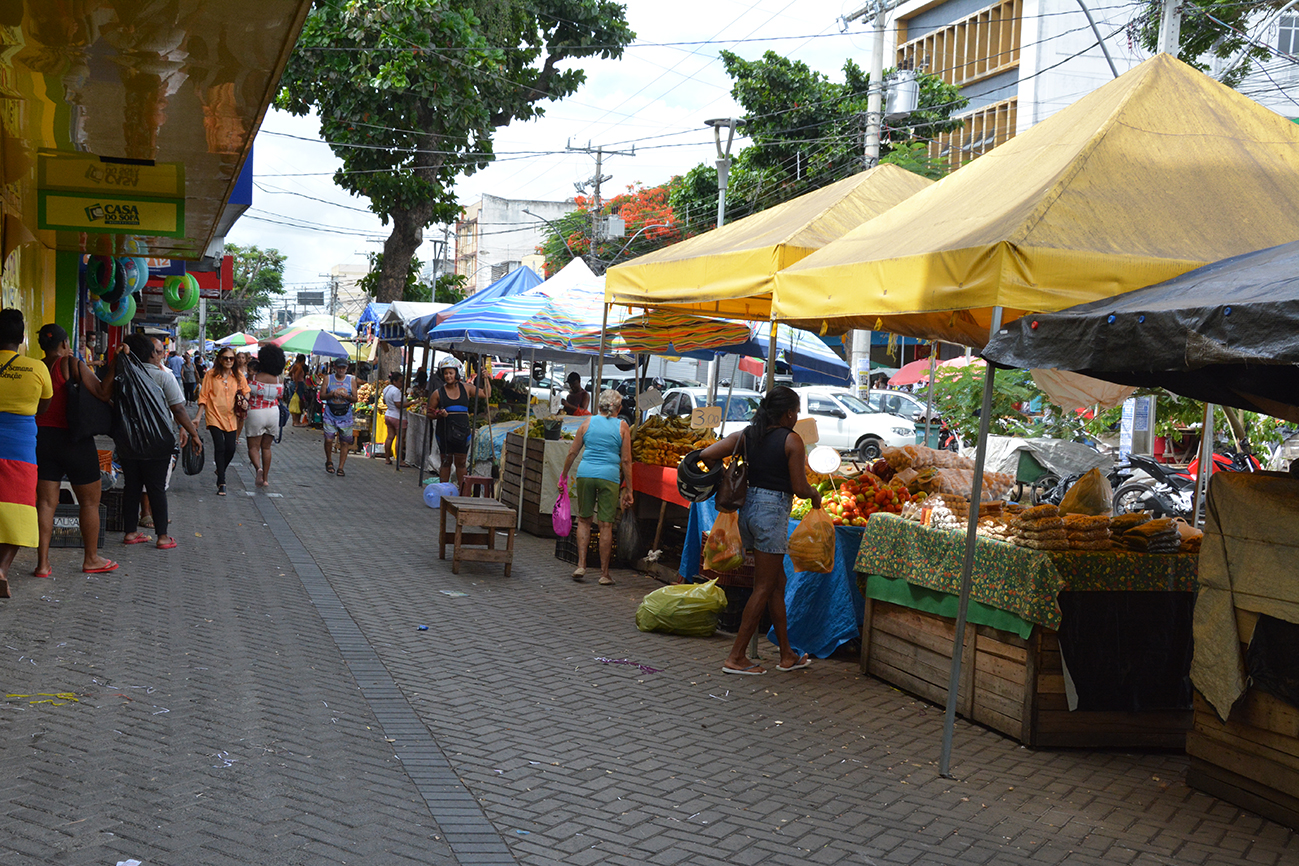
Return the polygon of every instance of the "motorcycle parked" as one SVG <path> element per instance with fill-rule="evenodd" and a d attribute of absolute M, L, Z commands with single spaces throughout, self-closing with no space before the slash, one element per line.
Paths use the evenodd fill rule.
<path fill-rule="evenodd" d="M 1110 481 L 1114 486 L 1113 510 L 1116 515 L 1138 511 L 1151 511 L 1155 517 L 1181 517 L 1190 521 L 1194 507 L 1195 487 L 1199 469 L 1198 459 L 1191 464 L 1185 472 L 1178 472 L 1147 457 L 1139 455 L 1129 455 L 1126 462 L 1114 470 L 1123 481 L 1115 485 L 1113 476 Z M 1213 454 L 1213 471 L 1256 471 L 1260 466 L 1258 460 L 1242 452 L 1229 452 Z"/>

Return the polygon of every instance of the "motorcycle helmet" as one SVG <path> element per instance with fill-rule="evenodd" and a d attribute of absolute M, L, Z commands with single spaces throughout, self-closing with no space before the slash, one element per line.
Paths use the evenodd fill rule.
<path fill-rule="evenodd" d="M 705 469 L 700 459 L 703 449 L 696 449 L 687 454 L 680 462 L 677 468 L 677 480 L 678 490 L 682 497 L 690 502 L 703 502 L 713 495 L 722 476 L 723 468 L 721 463 L 710 469 Z"/>
<path fill-rule="evenodd" d="M 463 378 L 463 367 L 460 361 L 453 357 L 448 356 L 439 361 L 437 368 L 437 375 L 440 380 L 442 373 L 445 369 L 455 369 L 458 379 Z"/>

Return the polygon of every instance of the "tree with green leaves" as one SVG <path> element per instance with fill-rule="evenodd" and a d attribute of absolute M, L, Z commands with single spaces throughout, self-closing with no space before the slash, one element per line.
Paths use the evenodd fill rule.
<path fill-rule="evenodd" d="M 227 242 L 224 253 L 233 257 L 233 290 L 228 296 L 216 301 L 208 301 L 207 326 L 209 339 L 240 331 L 248 331 L 259 318 L 261 311 L 272 305 L 274 298 L 284 294 L 284 272 L 286 256 L 275 249 L 262 249 L 255 245 L 246 247 Z"/>
<path fill-rule="evenodd" d="M 422 277 L 423 262 L 413 256 L 406 272 L 406 281 L 398 300 L 413 302 L 455 303 L 464 298 L 467 276 L 458 274 L 440 274 L 432 283 Z M 357 281 L 358 288 L 371 297 L 377 299 L 379 283 L 382 275 L 384 253 L 373 252 L 368 254 L 370 271 Z"/>
<path fill-rule="evenodd" d="M 572 95 L 586 79 L 582 69 L 560 68 L 566 61 L 590 57 L 617 58 L 635 35 L 627 26 L 624 6 L 611 0 L 534 0 L 525 4 L 503 0 L 335 0 L 314 5 L 283 77 L 277 106 L 299 116 L 315 110 L 320 118 L 320 133 L 344 164 L 333 178 L 340 187 L 370 200 L 370 208 L 391 228 L 374 292 L 380 302 L 401 299 L 407 285 L 410 264 L 428 226 L 457 219 L 461 210 L 454 193 L 455 180 L 492 162 L 495 129 L 544 114 L 543 103 Z"/>
<path fill-rule="evenodd" d="M 758 60 L 747 60 L 725 50 L 720 55 L 733 82 L 732 95 L 746 110 L 744 133 L 753 142 L 737 154 L 729 171 L 726 220 L 737 219 L 832 183 L 863 169 L 869 75 L 850 59 L 843 64 L 843 81 L 835 81 L 800 62 L 769 51 Z M 936 179 L 943 175 L 945 167 L 928 159 L 927 144 L 935 135 L 959 129 L 963 122 L 950 116 L 968 104 L 957 88 L 930 74 L 918 74 L 920 93 L 917 111 L 886 126 L 880 147 L 881 161 L 894 163 L 913 172 Z M 672 189 L 672 207 L 690 234 L 716 227 L 717 175 L 714 167 L 702 164 L 689 171 Z"/>
<path fill-rule="evenodd" d="M 1211 70 L 1207 59 L 1229 60 L 1241 53 L 1241 61 L 1222 75 L 1221 82 L 1234 89 L 1248 76 L 1255 62 L 1267 61 L 1273 54 L 1266 46 L 1255 42 L 1249 34 L 1253 18 L 1262 10 L 1271 11 L 1281 8 L 1289 0 L 1264 0 L 1260 2 L 1240 2 L 1236 0 L 1197 0 L 1181 3 L 1182 17 L 1180 29 L 1178 59 L 1206 73 Z M 1164 6 L 1163 0 L 1143 0 L 1131 24 L 1142 47 L 1152 53 L 1158 50 L 1160 29 Z"/>

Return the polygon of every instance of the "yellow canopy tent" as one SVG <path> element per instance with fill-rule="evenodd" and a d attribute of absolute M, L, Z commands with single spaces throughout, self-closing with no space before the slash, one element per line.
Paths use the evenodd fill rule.
<path fill-rule="evenodd" d="M 824 334 L 860 327 L 981 347 L 986 342 L 993 307 L 1002 306 L 1006 322 L 1026 311 L 1054 311 L 1164 281 L 1208 262 L 1299 239 L 1299 126 L 1164 53 L 1146 62 L 777 275 L 773 317 Z"/>
<path fill-rule="evenodd" d="M 882 165 L 773 207 L 606 271 L 606 301 L 642 307 L 671 307 L 698 314 L 766 321 L 769 317 L 774 274 L 934 183 L 893 165 Z"/>

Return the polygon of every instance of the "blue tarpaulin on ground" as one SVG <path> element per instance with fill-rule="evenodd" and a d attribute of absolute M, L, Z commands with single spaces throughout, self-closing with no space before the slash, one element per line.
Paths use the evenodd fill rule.
<path fill-rule="evenodd" d="M 795 651 L 826 659 L 841 645 L 860 636 L 863 613 L 863 599 L 858 588 L 854 567 L 864 531 L 861 527 L 836 527 L 836 562 L 834 571 L 828 574 L 795 571 L 789 558 L 785 557 L 787 619 L 789 640 Z M 711 527 L 717 515 L 714 501 L 710 498 L 707 502 L 691 504 L 679 572 L 689 580 L 700 573 L 702 534 Z M 788 525 L 791 534 L 799 521 L 791 518 Z M 774 630 L 768 630 L 768 640 L 776 644 Z"/>

